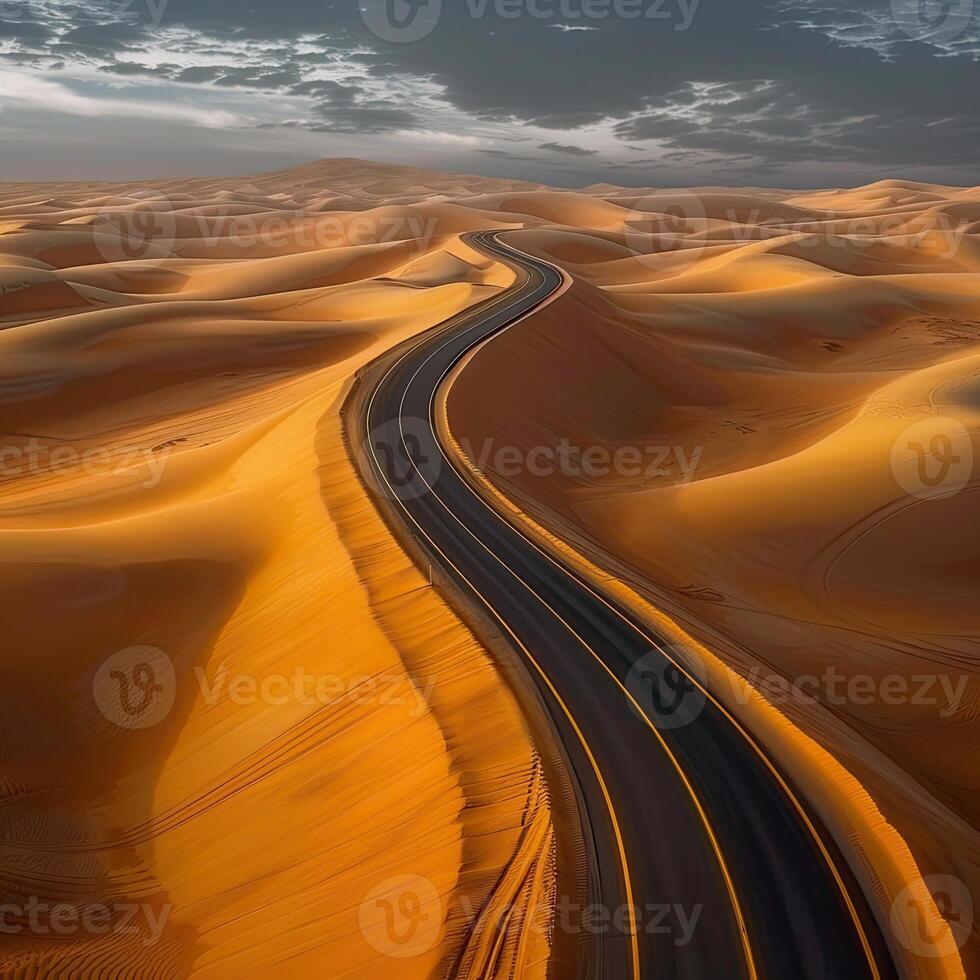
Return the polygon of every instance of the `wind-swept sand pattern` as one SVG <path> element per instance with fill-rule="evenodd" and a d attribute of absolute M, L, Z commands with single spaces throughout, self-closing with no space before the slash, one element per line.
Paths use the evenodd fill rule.
<path fill-rule="evenodd" d="M 890 181 L 847 191 L 641 190 L 599 185 L 578 191 L 339 160 L 253 177 L 110 184 L 0 184 L 0 595 L 6 626 L 0 872 L 9 902 L 105 909 L 138 906 L 135 933 L 7 936 L 0 954 L 3 975 L 99 976 L 132 964 L 141 977 L 264 976 L 545 977 L 551 955 L 558 788 L 547 784 L 535 738 L 492 660 L 397 544 L 358 478 L 340 413 L 358 371 L 405 340 L 510 286 L 512 273 L 467 245 L 464 233 L 495 227 L 514 245 L 565 268 L 573 284 L 558 300 L 470 356 L 445 393 L 446 425 L 481 469 L 493 493 L 672 633 L 700 644 L 719 696 L 806 788 L 824 793 L 823 819 L 867 861 L 861 880 L 874 883 L 878 859 L 893 875 L 871 899 L 911 976 L 972 976 L 980 967 L 980 943 L 940 901 L 940 875 L 980 888 L 977 788 L 976 472 L 980 357 L 980 191 Z M 950 682 L 952 695 L 925 703 L 782 697 L 775 682 L 832 670 L 874 682 L 927 675 Z M 564 439 L 578 448 L 670 450 L 652 469 L 576 473 L 499 465 L 492 449 L 510 447 L 523 459 Z M 934 939 L 905 946 L 888 924 L 890 903 L 907 880 Z M 384 916 L 398 913 L 407 878 L 429 925 L 393 942 Z M 324 698 L 294 689 L 296 669 L 330 689 Z"/>
<path fill-rule="evenodd" d="M 396 545 L 363 490 L 347 455 L 338 414 L 356 369 L 407 337 L 500 290 L 512 276 L 461 243 L 458 234 L 480 218 L 434 205 L 388 209 L 385 223 L 352 213 L 318 227 L 320 200 L 289 201 L 272 180 L 261 190 L 169 185 L 166 194 L 134 188 L 4 188 L 0 362 L 5 461 L 0 487 L 3 609 L 6 627 L 0 868 L 6 900 L 29 915 L 30 904 L 105 911 L 118 926 L 107 937 L 94 926 L 54 936 L 47 920 L 4 939 L 0 969 L 5 976 L 380 976 L 438 976 L 458 962 L 478 962 L 480 976 L 543 976 L 548 956 L 553 837 L 548 790 L 522 718 L 488 657 Z M 405 878 L 418 881 L 428 924 L 404 957 L 385 931 L 384 911 Z M 162 688 L 143 717 L 114 710 L 141 697 L 139 664 L 148 662 Z M 346 228 L 360 216 L 358 245 L 346 241 Z M 133 666 L 116 652 L 144 646 Z M 409 220 L 436 214 L 438 230 Z M 137 906 L 131 930 L 118 925 Z"/>
<path fill-rule="evenodd" d="M 573 198 L 555 226 L 508 236 L 514 244 L 563 267 L 574 277 L 573 288 L 540 314 L 480 349 L 459 372 L 447 396 L 447 425 L 471 461 L 522 512 L 630 588 L 652 616 L 665 613 L 758 690 L 794 724 L 804 741 L 786 731 L 768 748 L 804 786 L 820 764 L 805 747 L 807 739 L 828 749 L 844 768 L 823 785 L 851 797 L 852 815 L 873 806 L 883 842 L 895 827 L 910 849 L 904 871 L 934 887 L 933 934 L 946 945 L 946 960 L 923 940 L 902 943 L 881 915 L 906 968 L 927 975 L 973 975 L 978 952 L 971 911 L 949 885 L 977 893 L 977 800 L 973 761 L 977 753 L 976 569 L 980 548 L 976 533 L 977 377 L 980 370 L 980 192 L 889 181 L 858 190 L 799 196 L 769 191 L 626 194 L 603 189 L 604 206 L 629 205 L 618 226 L 609 212 Z M 540 446 L 556 450 L 562 437 L 579 449 L 644 451 L 642 464 L 541 468 Z M 805 697 L 786 695 L 786 683 L 834 673 L 843 686 L 858 678 L 861 696 L 807 688 Z M 744 718 L 754 697 L 734 676 L 718 693 Z M 870 795 L 862 803 L 846 781 L 853 776 Z M 525 467 L 494 451 L 515 446 Z"/>

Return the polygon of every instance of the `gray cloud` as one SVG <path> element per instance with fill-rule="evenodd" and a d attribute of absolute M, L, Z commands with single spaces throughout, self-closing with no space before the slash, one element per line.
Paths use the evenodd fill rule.
<path fill-rule="evenodd" d="M 33 0 L 0 25 L 8 64 L 46 65 L 64 83 L 98 97 L 92 71 L 105 73 L 107 97 L 120 98 L 119 86 L 156 85 L 149 98 L 192 100 L 249 118 L 255 130 L 288 124 L 293 129 L 374 137 L 410 129 L 465 137 L 476 146 L 472 154 L 504 160 L 478 143 L 528 137 L 537 149 L 511 161 L 553 169 L 557 153 L 585 180 L 626 165 L 632 152 L 645 155 L 632 169 L 687 160 L 691 181 L 727 161 L 738 165 L 732 176 L 765 170 L 792 184 L 797 174 L 847 174 L 867 179 L 904 167 L 942 179 L 976 181 L 980 36 L 976 10 L 965 24 L 944 20 L 935 31 L 894 16 L 892 0 L 701 0 L 689 28 L 681 31 L 680 4 L 667 2 L 671 20 L 500 18 L 489 4 L 484 18 L 473 18 L 468 3 L 446 2 L 437 29 L 415 44 L 390 43 L 366 30 L 356 0 L 285 0 L 247 5 L 235 0 L 136 0 L 128 6 L 120 0 Z M 583 129 L 602 153 L 581 146 Z M 270 96 L 246 101 L 248 88 Z M 516 176 L 531 176 L 533 168 L 525 165 Z"/>
<path fill-rule="evenodd" d="M 316 108 L 316 114 L 327 122 L 310 126 L 313 131 L 374 134 L 416 128 L 420 123 L 419 118 L 408 110 L 381 104 L 369 103 L 358 105 L 348 105 L 325 103 Z"/>
<path fill-rule="evenodd" d="M 593 149 L 586 149 L 573 145 L 563 144 L 555 142 L 548 142 L 539 144 L 539 149 L 551 151 L 578 156 L 589 156 L 594 155 L 598 152 Z"/>
<path fill-rule="evenodd" d="M 252 69 L 226 69 L 217 77 L 213 79 L 214 84 L 221 86 L 244 87 L 274 89 L 298 85 L 301 76 L 298 68 L 290 67 L 277 71 L 267 71 Z"/>
<path fill-rule="evenodd" d="M 61 35 L 60 42 L 61 46 L 91 50 L 100 52 L 125 50 L 141 42 L 144 38 L 144 31 L 138 24 L 91 24 L 73 28 Z"/>
<path fill-rule="evenodd" d="M 38 22 L 32 21 L 23 21 L 0 19 L 0 37 L 14 39 L 24 42 L 33 42 L 37 44 L 44 44 L 54 33 Z"/>

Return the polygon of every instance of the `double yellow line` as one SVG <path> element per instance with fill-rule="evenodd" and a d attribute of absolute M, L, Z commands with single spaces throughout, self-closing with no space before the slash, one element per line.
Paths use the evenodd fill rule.
<path fill-rule="evenodd" d="M 498 556 L 459 519 L 421 472 L 416 472 L 429 491 L 456 523 L 556 618 L 603 669 L 625 696 L 655 736 L 685 788 L 701 821 L 721 871 L 732 906 L 745 959 L 749 980 L 759 980 L 745 919 L 728 865 L 707 814 L 683 768 L 661 733 L 621 681 L 594 649 L 554 607 Z M 635 908 L 626 855 L 621 832 L 612 801 L 593 753 L 570 709 L 558 693 L 551 680 L 532 654 L 494 610 L 493 614 L 519 646 L 544 680 L 567 716 L 588 756 L 604 795 L 619 849 L 628 906 Z M 437 392 L 451 369 L 451 364 L 443 374 L 430 396 L 428 421 L 434 441 L 446 463 L 459 473 L 440 443 L 434 422 L 434 405 Z M 452 340 L 436 348 L 417 368 L 403 393 L 399 414 L 400 425 L 406 396 L 412 383 L 427 363 Z M 486 607 L 491 608 L 489 603 L 444 552 L 426 535 L 437 551 L 481 599 Z M 631 931 L 633 977 L 640 980 L 639 949 L 635 929 Z M 492 519 L 501 519 L 475 491 L 463 474 L 459 474 L 466 487 L 488 512 Z M 507 330 L 534 311 L 529 311 L 506 326 Z M 403 437 L 403 446 L 407 455 L 409 449 Z"/>
<path fill-rule="evenodd" d="M 688 777 L 660 731 L 607 663 L 542 596 L 461 522 L 420 471 L 416 471 L 430 493 L 465 532 L 562 623 L 610 677 L 654 735 L 678 775 L 695 808 L 710 843 L 726 885 L 738 929 L 749 979 L 759 980 L 745 919 L 730 870 L 706 811 Z M 567 718 L 589 760 L 604 797 L 619 852 L 627 904 L 636 909 L 623 838 L 609 791 L 594 755 L 574 715 L 539 662 L 479 590 L 419 524 L 391 485 L 376 453 L 370 437 L 371 412 L 379 389 L 398 366 L 428 341 L 420 340 L 395 361 L 373 390 L 366 410 L 367 440 L 377 471 L 410 521 L 429 544 L 469 587 L 538 673 Z M 832 872 L 859 935 L 874 980 L 881 979 L 864 927 L 845 885 L 818 831 L 782 776 L 753 739 L 722 704 L 659 645 L 657 641 L 587 583 L 547 553 L 512 521 L 507 524 L 557 569 L 580 585 L 655 649 L 707 697 L 742 736 L 768 768 L 803 821 Z M 468 477 L 442 448 L 434 421 L 434 402 L 439 389 L 458 358 L 442 374 L 429 399 L 429 422 L 434 442 L 443 458 L 457 473 L 469 491 L 494 519 L 503 519 L 471 485 Z M 406 394 L 423 367 L 456 337 L 436 347 L 418 367 L 405 388 L 399 408 L 399 428 L 405 453 L 411 452 L 404 438 L 403 415 Z M 633 980 L 641 980 L 639 946 L 634 928 L 630 933 Z M 492 336 L 509 329 L 533 313 L 534 309 L 525 311 Z M 510 250 L 534 262 L 541 261 L 508 245 Z M 494 300 L 485 310 L 500 306 L 507 296 Z M 521 305 L 521 299 L 504 308 L 503 312 Z M 528 274 L 524 286 L 531 284 L 532 276 Z M 493 338 L 489 337 L 474 347 L 478 348 Z"/>
<path fill-rule="evenodd" d="M 515 523 L 508 520 L 509 526 L 551 564 L 581 586 L 663 656 L 714 705 L 745 741 L 776 780 L 781 790 L 801 819 L 831 872 L 845 903 L 857 933 L 874 980 L 882 980 L 866 931 L 845 883 L 825 843 L 802 804 L 777 768 L 768 757 L 757 742 L 721 702 L 660 645 L 656 638 L 638 625 L 585 580 L 560 563 L 534 541 Z M 665 749 L 694 798 L 693 790 L 659 731 L 643 712 L 644 717 Z M 456 467 L 471 493 L 493 514 L 497 514 L 473 488 L 466 476 Z M 637 704 L 627 689 L 603 661 L 603 666 L 632 703 Z M 521 255 L 532 262 L 546 263 L 508 244 L 505 248 Z M 731 893 L 741 928 L 743 921 L 733 889 Z M 750 971 L 754 976 L 754 968 L 751 963 L 751 951 L 746 947 Z M 726 879 L 730 881 L 719 850 L 718 852 Z M 695 805 L 704 814 L 700 803 L 695 797 Z M 708 831 L 714 845 L 714 836 L 709 826 Z"/>
<path fill-rule="evenodd" d="M 389 481 L 371 440 L 371 412 L 377 392 L 399 365 L 426 342 L 422 341 L 412 347 L 396 360 L 372 391 L 365 414 L 367 441 L 377 471 L 409 521 L 414 525 L 419 534 L 480 600 L 487 610 L 535 669 L 562 710 L 580 742 L 592 768 L 608 809 L 620 858 L 626 901 L 631 910 L 635 908 L 633 893 L 621 830 L 609 791 L 589 744 L 570 709 L 539 662 L 497 611 L 465 574 L 439 546 L 413 516 Z M 638 942 L 635 929 L 630 930 L 632 977 L 636 980 L 641 980 Z M 399 413 L 399 423 L 403 446 L 407 454 L 411 451 L 405 442 L 401 411 L 404 405 L 404 396 Z M 450 510 L 417 469 L 433 497 L 451 514 Z M 442 344 L 432 353 L 425 363 L 446 345 Z M 432 431 L 435 443 L 439 445 L 437 434 L 433 426 Z M 497 306 L 505 296 L 488 305 Z M 519 301 L 504 310 L 521 305 Z M 412 377 L 417 377 L 421 366 Z"/>

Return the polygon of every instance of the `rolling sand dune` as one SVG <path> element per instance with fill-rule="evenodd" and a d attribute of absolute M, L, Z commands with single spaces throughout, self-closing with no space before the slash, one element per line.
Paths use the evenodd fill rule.
<path fill-rule="evenodd" d="M 566 269 L 575 278 L 571 289 L 544 311 L 478 351 L 459 372 L 446 398 L 448 426 L 474 466 L 536 523 L 562 538 L 716 653 L 861 782 L 871 798 L 851 808 L 874 807 L 902 835 L 942 910 L 949 875 L 977 895 L 980 882 L 976 760 L 980 748 L 977 608 L 980 398 L 980 286 L 975 218 L 980 192 L 888 182 L 867 188 L 802 196 L 599 193 L 644 208 L 616 232 L 604 213 L 570 204 L 554 225 L 508 236 L 511 242 Z M 955 935 L 964 964 L 946 965 L 956 977 L 980 970 L 980 948 L 969 923 Z M 792 745 L 770 747 L 810 790 L 813 764 Z M 581 450 L 598 449 L 600 464 L 554 464 L 562 439 Z M 914 975 L 928 975 L 941 962 L 931 951 L 897 949 Z M 813 679 L 816 696 L 787 696 L 785 685 Z M 494 450 L 515 445 L 529 465 L 515 466 Z M 732 682 L 727 701 L 744 715 L 745 703 Z M 875 848 L 866 836 L 862 861 Z M 868 886 L 890 891 L 880 877 Z"/>
<path fill-rule="evenodd" d="M 395 976 L 545 977 L 555 873 L 552 797 L 527 725 L 489 657 L 394 542 L 357 479 L 343 436 L 340 408 L 359 369 L 407 338 L 508 286 L 513 273 L 473 251 L 460 236 L 481 228 L 507 229 L 510 243 L 563 266 L 575 281 L 557 301 L 472 356 L 446 393 L 449 428 L 491 480 L 518 508 L 710 649 L 782 719 L 767 746 L 800 781 L 837 801 L 827 823 L 867 856 L 901 850 L 907 881 L 952 874 L 980 894 L 978 778 L 976 433 L 980 430 L 980 191 L 887 181 L 855 190 L 800 193 L 758 189 L 640 190 L 598 185 L 578 191 L 340 160 L 246 178 L 0 186 L 0 545 L 0 595 L 8 634 L 1 765 L 0 868 L 7 896 L 83 908 L 139 905 L 138 931 L 106 937 L 16 936 L 0 950 L 3 975 L 108 976 L 123 962 L 145 977 Z M 953 683 L 954 700 L 776 698 L 772 682 L 828 670 L 880 683 L 927 674 Z M 610 452 L 640 448 L 641 466 L 504 471 L 491 449 L 554 447 L 561 441 Z M 980 969 L 980 944 L 971 932 L 942 954 L 901 949 L 911 976 L 967 976 Z M 430 902 L 409 959 L 386 938 L 384 918 L 407 877 Z M 820 752 L 853 782 L 812 784 L 799 776 Z M 890 883 L 877 894 L 886 924 Z"/>
<path fill-rule="evenodd" d="M 33 896 L 42 924 L 4 938 L 0 966 L 3 976 L 388 976 L 437 977 L 453 962 L 471 963 L 471 976 L 544 976 L 553 877 L 550 796 L 523 721 L 488 657 L 390 538 L 348 460 L 338 413 L 356 370 L 394 344 L 507 286 L 513 275 L 462 245 L 457 232 L 484 224 L 479 215 L 436 203 L 371 209 L 356 181 L 345 189 L 361 210 L 326 224 L 274 192 L 307 185 L 301 174 L 262 179 L 249 194 L 195 181 L 168 185 L 167 194 L 123 188 L 3 188 L 5 229 L 0 241 L 0 409 L 5 449 L 0 487 L 0 593 L 6 625 L 0 866 L 6 900 L 28 915 Z M 426 927 L 405 951 L 386 938 L 384 911 L 406 879 L 419 881 Z M 119 919 L 137 906 L 133 928 L 56 935 L 45 923 L 57 903 Z M 140 664 L 151 666 L 158 690 L 145 719 L 119 712 L 120 698 L 140 696 Z M 328 191 L 321 175 L 311 194 Z"/>

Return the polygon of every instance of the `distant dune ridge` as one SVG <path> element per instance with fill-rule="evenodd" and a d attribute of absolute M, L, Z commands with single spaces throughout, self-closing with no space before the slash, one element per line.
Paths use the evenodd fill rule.
<path fill-rule="evenodd" d="M 3 976 L 129 974 L 160 977 L 325 976 L 546 976 L 555 867 L 553 802 L 530 729 L 489 656 L 392 540 L 347 456 L 340 410 L 357 370 L 395 345 L 510 285 L 512 273 L 466 245 L 465 232 L 498 227 L 512 244 L 561 265 L 575 280 L 563 297 L 471 358 L 445 395 L 451 432 L 476 457 L 481 447 L 640 449 L 645 465 L 583 472 L 504 470 L 491 451 L 483 475 L 517 507 L 703 643 L 854 777 L 908 849 L 909 874 L 953 877 L 980 895 L 977 633 L 980 443 L 980 191 L 889 180 L 849 191 L 554 189 L 534 184 L 333 159 L 256 177 L 0 186 L 0 538 L 8 668 L 4 693 L 0 876 L 27 924 L 0 947 Z M 77 930 L 60 938 L 28 922 L 30 901 L 46 907 L 137 909 L 132 931 Z M 384 941 L 383 914 L 405 878 L 418 880 L 427 925 L 408 955 Z M 872 700 L 778 697 L 772 682 L 834 672 L 868 679 Z M 980 946 L 970 931 L 939 951 L 903 950 L 921 977 L 976 975 Z M 882 699 L 885 682 L 933 675 L 932 698 Z"/>
<path fill-rule="evenodd" d="M 884 181 L 862 189 L 818 192 L 602 192 L 602 203 L 569 197 L 558 222 L 550 199 L 527 208 L 550 222 L 508 237 L 529 252 L 559 264 L 575 278 L 571 290 L 541 313 L 478 351 L 447 393 L 450 430 L 504 496 L 720 655 L 864 785 L 885 821 L 898 829 L 937 900 L 932 914 L 963 921 L 956 928 L 934 927 L 945 948 L 901 948 L 885 917 L 885 931 L 914 975 L 973 976 L 980 968 L 969 894 L 980 894 L 976 758 L 980 745 L 978 660 L 980 416 L 980 191 Z M 643 466 L 521 468 L 500 464 L 488 446 L 518 446 L 529 460 L 537 447 L 556 448 L 561 438 L 582 450 L 643 451 Z M 818 764 L 794 744 L 776 756 L 803 776 Z M 722 684 L 726 702 L 743 716 L 749 710 L 735 685 Z M 786 693 L 799 680 L 803 698 Z"/>
<path fill-rule="evenodd" d="M 350 165 L 247 182 L 170 182 L 165 188 L 8 186 L 0 192 L 0 402 L 4 452 L 0 482 L 3 606 L 6 628 L 0 870 L 15 929 L 0 948 L 3 976 L 277 977 L 323 975 L 435 977 L 457 961 L 478 964 L 487 976 L 545 976 L 553 868 L 549 794 L 523 721 L 487 656 L 390 538 L 347 460 L 338 413 L 355 371 L 384 350 L 508 285 L 513 275 L 461 244 L 458 233 L 486 223 L 479 215 L 438 202 L 392 206 L 404 178 L 373 168 L 382 221 L 347 228 L 359 213 L 317 222 L 337 199 L 367 211 L 375 203 L 355 180 L 370 168 Z M 385 944 L 383 911 L 405 877 L 418 880 L 428 930 L 406 949 Z M 71 928 L 60 937 L 46 924 L 57 902 L 110 915 L 117 925 L 138 905 L 132 929 Z M 162 687 L 144 719 L 115 709 L 139 704 L 147 675 Z"/>

